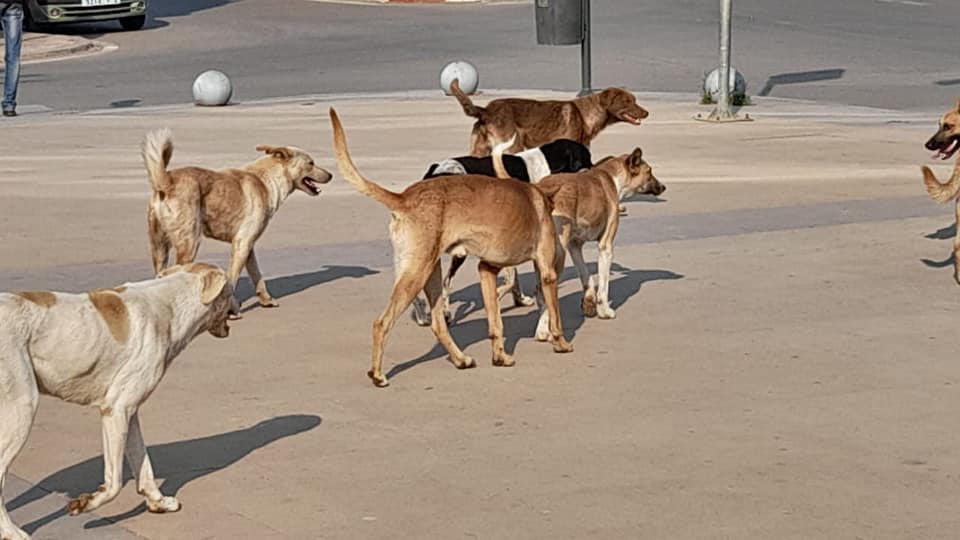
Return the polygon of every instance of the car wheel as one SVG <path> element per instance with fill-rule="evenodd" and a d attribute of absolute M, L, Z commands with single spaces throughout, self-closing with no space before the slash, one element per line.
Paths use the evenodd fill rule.
<path fill-rule="evenodd" d="M 141 29 L 145 25 L 146 17 L 144 14 L 139 16 L 127 17 L 119 19 L 119 21 L 124 30 L 132 31 Z"/>

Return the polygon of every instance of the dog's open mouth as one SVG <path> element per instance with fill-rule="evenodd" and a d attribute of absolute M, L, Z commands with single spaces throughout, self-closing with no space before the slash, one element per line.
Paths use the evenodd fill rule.
<path fill-rule="evenodd" d="M 952 157 L 960 148 L 960 138 L 954 137 L 945 143 L 932 157 L 935 159 L 946 160 Z"/>
<path fill-rule="evenodd" d="M 319 182 L 314 179 L 310 177 L 304 177 L 301 181 L 302 184 L 311 195 L 318 195 L 321 193 L 321 189 L 319 187 Z"/>
<path fill-rule="evenodd" d="M 640 125 L 642 120 L 639 116 L 629 113 L 622 113 L 623 120 L 635 125 Z"/>

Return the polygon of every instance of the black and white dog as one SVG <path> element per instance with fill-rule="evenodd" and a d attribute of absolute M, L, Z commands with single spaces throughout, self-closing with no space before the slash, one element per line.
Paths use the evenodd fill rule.
<path fill-rule="evenodd" d="M 507 154 L 502 157 L 507 171 L 512 178 L 534 183 L 551 174 L 566 172 L 576 172 L 593 166 L 590 151 L 587 147 L 573 140 L 559 139 L 539 147 L 523 151 L 517 154 Z M 492 162 L 492 157 L 481 157 L 465 156 L 445 160 L 431 165 L 423 179 L 447 175 L 477 174 L 496 177 Z"/>
<path fill-rule="evenodd" d="M 570 139 L 559 139 L 547 144 L 512 155 L 508 154 L 502 156 L 505 167 L 511 178 L 527 182 L 537 183 L 547 176 L 557 173 L 572 173 L 593 167 L 590 150 L 584 145 Z M 492 157 L 479 158 L 470 156 L 447 159 L 431 165 L 422 179 L 426 179 L 449 175 L 477 174 L 496 177 Z M 515 272 L 507 272 L 507 283 L 498 288 L 498 296 L 505 294 L 506 289 L 513 293 L 515 305 L 533 305 L 534 299 L 522 294 Z M 454 257 L 443 283 L 443 300 L 446 317 L 449 322 L 449 296 L 451 280 L 464 261 L 465 257 Z M 413 303 L 415 321 L 422 326 L 429 326 L 431 322 L 430 315 L 426 302 L 418 296 Z"/>

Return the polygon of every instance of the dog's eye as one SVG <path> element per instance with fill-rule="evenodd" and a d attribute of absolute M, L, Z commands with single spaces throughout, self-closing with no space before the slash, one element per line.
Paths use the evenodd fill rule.
<path fill-rule="evenodd" d="M 315 164 L 316 163 L 312 160 L 310 160 L 309 164 L 310 166 L 314 166 Z"/>
<path fill-rule="evenodd" d="M 947 131 L 952 130 L 953 128 L 953 126 L 949 124 L 945 124 L 942 126 L 942 130 Z"/>

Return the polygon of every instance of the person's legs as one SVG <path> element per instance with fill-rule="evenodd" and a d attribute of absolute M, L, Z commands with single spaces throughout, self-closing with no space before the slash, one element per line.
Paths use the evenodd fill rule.
<path fill-rule="evenodd" d="M 2 107 L 4 114 L 13 113 L 16 108 L 16 101 L 20 70 L 20 59 L 22 36 L 23 9 L 21 5 L 16 3 L 0 3 L 3 7 L 2 14 L 0 18 L 5 41 L 4 88 Z"/>

